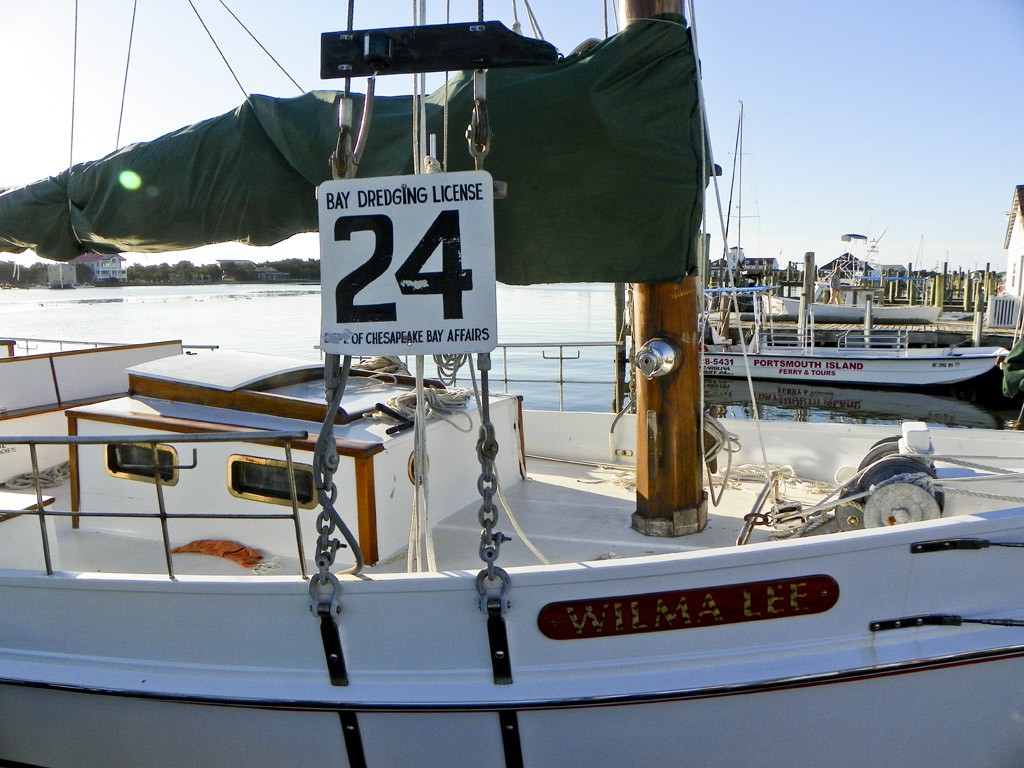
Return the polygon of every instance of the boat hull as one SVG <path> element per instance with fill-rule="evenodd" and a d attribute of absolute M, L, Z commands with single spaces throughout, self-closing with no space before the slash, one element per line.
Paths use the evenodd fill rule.
<path fill-rule="evenodd" d="M 665 696 L 664 700 L 561 705 L 545 709 L 513 704 L 502 710 L 445 711 L 443 707 L 394 712 L 337 708 L 301 709 L 285 703 L 255 707 L 154 700 L 10 687 L 0 688 L 5 707 L 4 744 L 11 744 L 10 731 L 36 739 L 36 749 L 6 751 L 18 762 L 56 767 L 146 765 L 155 768 L 265 764 L 300 766 L 444 766 L 448 767 L 561 766 L 576 764 L 676 766 L 688 758 L 707 766 L 766 765 L 819 766 L 825 754 L 836 767 L 872 764 L 946 765 L 951 755 L 971 754 L 974 765 L 1017 766 L 1024 757 L 1024 729 L 1013 715 L 1022 705 L 1021 686 L 1006 683 L 1024 677 L 1024 660 L 1018 658 L 840 683 L 795 683 L 792 687 L 726 694 Z M 513 747 L 501 732 L 515 727 Z M 52 727 L 55 714 L 62 727 Z"/>
<path fill-rule="evenodd" d="M 708 352 L 704 354 L 703 367 L 705 377 L 747 378 L 748 372 L 752 379 L 898 387 L 953 384 L 981 376 L 999 364 L 1001 349 L 967 348 L 952 354 L 945 350 L 916 349 L 874 355 L 860 351 L 838 350 L 834 348 L 817 348 L 789 354 L 775 351 L 744 355 L 740 352 Z"/>
<path fill-rule="evenodd" d="M 496 685 L 489 660 L 487 618 L 478 609 L 473 572 L 343 578 L 339 636 L 349 676 L 348 686 L 330 685 L 318 620 L 310 614 L 306 582 L 293 578 L 190 578 L 1 574 L 0 689 L 6 715 L 0 722 L 0 759 L 38 766 L 219 766 L 256 760 L 293 765 L 562 766 L 583 760 L 599 765 L 679 766 L 682 755 L 709 767 L 752 763 L 818 766 L 824 753 L 843 766 L 881 760 L 940 765 L 952 754 L 970 754 L 977 765 L 1019 765 L 1024 751 L 1024 628 L 977 625 L 912 627 L 872 632 L 873 623 L 936 613 L 988 617 L 1019 616 L 1019 589 L 1005 574 L 1020 566 L 1016 549 L 912 553 L 913 543 L 955 537 L 1014 540 L 1024 523 L 1024 508 L 824 537 L 635 559 L 512 569 L 512 605 L 505 617 L 513 683 Z M 708 597 L 648 614 L 652 598 L 684 592 L 717 596 L 728 587 L 748 590 L 745 619 L 717 619 Z M 553 640 L 542 619 L 562 600 L 586 606 L 570 623 L 580 634 Z M 798 610 L 814 578 L 834 579 L 836 602 L 818 611 Z"/>

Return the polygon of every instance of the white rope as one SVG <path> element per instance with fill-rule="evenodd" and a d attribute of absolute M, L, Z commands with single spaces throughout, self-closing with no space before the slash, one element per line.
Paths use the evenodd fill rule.
<path fill-rule="evenodd" d="M 1024 503 L 1024 497 L 1006 494 L 1000 494 L 966 488 L 964 485 L 988 482 L 993 480 L 1014 481 L 1024 479 L 1024 472 L 1004 469 L 1004 468 L 972 461 L 958 457 L 950 456 L 920 454 L 925 458 L 934 463 L 939 462 L 990 473 L 986 475 L 968 477 L 940 478 L 932 482 L 935 486 L 946 492 L 964 496 L 1017 503 Z"/>
<path fill-rule="evenodd" d="M 935 455 L 927 454 L 912 454 L 918 455 L 932 462 L 941 462 L 987 472 L 1007 478 L 1011 477 L 1015 478 L 1021 476 L 1021 472 L 1008 470 L 1004 468 L 971 461 L 954 456 Z M 979 478 L 956 478 L 964 480 L 976 480 Z M 1019 462 L 1021 459 L 1014 459 Z"/>
<path fill-rule="evenodd" d="M 636 484 L 636 472 L 635 468 L 631 467 L 611 465 L 594 464 L 594 471 L 610 475 L 605 478 L 597 478 L 585 480 L 577 480 L 577 482 L 584 484 L 592 484 L 609 483 L 615 486 L 628 490 L 635 490 Z"/>
<path fill-rule="evenodd" d="M 416 489 L 414 485 L 414 499 L 412 505 L 410 517 L 409 536 L 407 550 L 407 572 L 413 572 L 418 569 L 418 564 L 422 562 L 421 539 L 419 532 L 419 520 L 418 509 L 415 497 Z"/>
<path fill-rule="evenodd" d="M 279 562 L 280 558 L 276 556 L 271 559 L 262 561 L 253 565 L 251 569 L 252 572 L 257 575 L 262 575 L 278 571 L 283 568 L 282 564 Z"/>
<path fill-rule="evenodd" d="M 418 411 L 421 400 L 424 408 L 422 416 L 424 423 L 431 418 L 436 418 L 447 422 L 461 432 L 469 432 L 474 428 L 472 418 L 464 412 L 471 393 L 466 389 L 441 389 L 434 387 L 424 387 L 423 392 L 408 392 L 397 395 L 389 399 L 386 404 L 391 409 L 401 414 L 409 421 L 419 421 Z M 461 428 L 451 417 L 461 412 L 466 418 L 468 424 Z"/>
<path fill-rule="evenodd" d="M 424 159 L 427 153 L 426 74 L 422 72 L 413 74 L 412 112 L 413 150 L 413 165 L 414 173 L 421 173 L 426 171 Z M 413 0 L 413 26 L 426 26 L 426 0 Z"/>
<path fill-rule="evenodd" d="M 428 571 L 436 571 L 436 557 L 432 529 L 429 523 L 428 463 L 426 436 L 427 430 L 426 398 L 421 395 L 424 391 L 424 358 L 420 354 L 416 359 L 416 400 L 414 438 L 415 447 L 414 454 L 414 476 L 416 483 L 416 499 L 417 509 L 422 511 L 422 527 L 425 533 L 425 543 Z"/>
<path fill-rule="evenodd" d="M 772 467 L 771 471 L 786 480 L 787 485 L 801 487 L 805 492 L 828 495 L 812 507 L 801 509 L 798 514 L 806 522 L 791 528 L 776 528 L 771 535 L 773 539 L 795 538 L 808 534 L 831 520 L 829 513 L 842 505 L 863 511 L 863 500 L 872 494 L 875 487 L 841 495 L 845 491 L 858 485 L 863 477 L 869 470 L 887 457 L 883 457 L 857 473 L 843 483 L 838 485 L 796 477 L 792 467 Z M 931 494 L 936 488 L 948 494 L 1020 504 L 1024 504 L 1024 496 L 995 493 L 964 487 L 997 479 L 1015 481 L 1024 479 L 1024 472 L 1013 471 L 952 456 L 921 455 L 930 461 L 951 464 L 991 473 L 991 475 L 954 478 L 934 479 L 923 474 L 897 475 L 883 482 L 912 482 L 921 486 Z M 765 479 L 764 468 L 758 465 L 748 464 L 735 468 L 733 478 L 737 488 L 740 482 L 747 481 L 763 483 Z M 784 522 L 777 518 L 776 523 Z"/>
<path fill-rule="evenodd" d="M 704 444 L 703 451 L 708 491 L 713 506 L 718 506 L 730 479 L 733 454 L 739 451 L 740 445 L 738 436 L 727 431 L 722 423 L 709 413 L 704 413 L 704 417 L 702 433 L 702 443 L 710 436 L 711 440 L 711 445 Z M 712 475 L 710 468 L 710 463 L 723 449 L 728 457 L 724 473 Z M 720 491 L 716 497 L 714 481 L 717 476 L 721 480 Z"/>
<path fill-rule="evenodd" d="M 975 490 L 949 485 L 944 482 L 935 482 L 934 486 L 941 489 L 945 492 L 965 496 L 995 500 L 1005 501 L 1013 503 L 1024 504 L 1024 497 L 1010 495 L 998 494 Z"/>
<path fill-rule="evenodd" d="M 416 391 L 391 398 L 387 403 L 390 408 L 408 417 L 414 423 L 414 443 L 412 472 L 413 498 L 410 520 L 410 545 L 407 562 L 408 570 L 423 570 L 425 553 L 427 570 L 436 571 L 436 561 L 431 527 L 429 523 L 428 458 L 426 438 L 428 417 L 427 396 L 424 385 L 424 359 L 422 355 L 416 355 Z M 413 115 L 413 170 L 418 174 L 435 170 L 436 160 L 429 156 L 427 146 L 426 76 L 423 72 L 413 75 L 412 111 Z M 413 0 L 413 26 L 426 26 L 426 0 Z M 435 403 L 442 398 L 434 397 Z"/>
<path fill-rule="evenodd" d="M 404 375 L 408 376 L 410 373 L 407 367 L 398 356 L 376 356 L 369 358 L 360 358 L 353 366 L 362 370 L 366 370 L 381 373 L 386 373 Z"/>
<path fill-rule="evenodd" d="M 70 470 L 68 462 L 64 463 L 39 472 L 40 488 L 51 488 L 60 486 L 70 478 Z M 8 488 L 16 490 L 29 489 L 35 488 L 34 474 L 30 472 L 8 479 L 3 485 Z"/>
<path fill-rule="evenodd" d="M 454 386 L 457 379 L 458 372 L 467 361 L 470 355 L 459 353 L 434 355 L 433 359 L 437 368 L 438 377 L 442 382 L 448 386 Z"/>
<path fill-rule="evenodd" d="M 497 494 L 507 517 L 514 530 L 522 542 L 537 559 L 542 565 L 550 565 L 550 561 L 546 557 L 532 542 L 520 526 L 516 517 L 513 512 L 511 507 L 503 492 L 499 474 L 497 468 L 494 469 L 495 485 L 497 490 Z"/>
<path fill-rule="evenodd" d="M 542 564 L 547 565 L 551 563 L 532 542 L 519 525 L 511 507 L 504 495 L 497 467 L 495 465 L 494 469 L 495 485 L 498 497 L 509 521 L 525 546 L 533 553 Z M 476 375 L 476 371 L 471 356 L 468 361 L 472 386 L 472 391 L 476 401 L 478 413 L 482 414 L 482 405 L 481 394 Z M 522 457 L 520 464 L 521 469 L 525 470 L 525 457 Z"/>

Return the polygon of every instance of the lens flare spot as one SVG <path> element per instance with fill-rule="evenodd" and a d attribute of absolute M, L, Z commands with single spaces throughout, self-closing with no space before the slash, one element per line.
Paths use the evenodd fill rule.
<path fill-rule="evenodd" d="M 142 179 L 136 172 L 129 170 L 120 172 L 118 179 L 121 185 L 126 189 L 131 191 L 138 190 L 142 184 Z"/>

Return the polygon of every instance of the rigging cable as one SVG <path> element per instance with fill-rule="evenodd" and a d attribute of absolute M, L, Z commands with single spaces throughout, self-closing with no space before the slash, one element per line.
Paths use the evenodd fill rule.
<path fill-rule="evenodd" d="M 426 102 L 426 75 L 423 71 L 413 75 L 412 110 L 413 152 L 413 168 L 415 173 L 425 172 L 427 165 L 425 158 L 429 151 L 427 147 Z M 426 26 L 426 0 L 413 0 L 413 26 Z"/>
<path fill-rule="evenodd" d="M 223 0 L 219 0 L 222 6 L 261 49 L 279 69 L 292 83 L 298 89 L 300 93 L 304 93 L 305 91 L 266 48 L 227 5 Z"/>
<path fill-rule="evenodd" d="M 125 72 L 123 80 L 122 93 L 117 131 L 115 143 L 115 150 L 121 148 L 120 138 L 122 129 L 127 87 L 133 43 L 134 32 L 137 10 L 138 0 L 134 0 L 127 52 L 126 57 Z"/>
<path fill-rule="evenodd" d="M 248 99 L 248 94 L 227 59 L 207 25 L 194 4 L 193 0 L 187 0 L 196 16 L 221 58 L 230 73 L 241 91 L 244 99 Z"/>
<path fill-rule="evenodd" d="M 529 21 L 535 38 L 542 40 L 545 39 L 528 0 L 524 0 L 524 5 L 526 9 Z"/>
<path fill-rule="evenodd" d="M 448 139 L 450 108 L 449 101 L 449 71 L 446 71 L 444 81 L 444 95 L 443 116 L 442 139 L 442 168 L 444 172 L 448 172 L 448 155 L 449 143 Z M 446 25 L 451 25 L 451 0 L 446 0 L 446 17 L 445 21 Z"/>
<path fill-rule="evenodd" d="M 73 43 L 72 85 L 71 104 L 71 115 L 69 149 L 67 198 L 69 217 L 68 221 L 71 232 L 79 245 L 83 245 L 75 230 L 74 221 L 74 208 L 71 200 L 70 189 L 73 164 L 73 150 L 75 130 L 75 115 L 77 80 L 78 19 L 78 0 L 75 0 Z"/>
<path fill-rule="evenodd" d="M 367 84 L 358 134 L 353 144 L 351 137 L 353 114 L 353 100 L 350 95 L 351 77 L 344 78 L 344 86 L 342 94 L 338 101 L 338 118 L 339 130 L 335 150 L 329 161 L 333 179 L 354 178 L 364 151 L 372 116 L 376 76 L 367 77 Z M 354 0 L 348 0 L 347 31 L 352 32 L 354 21 Z"/>
<path fill-rule="evenodd" d="M 689 18 L 694 57 L 698 67 L 697 90 L 701 116 L 702 162 L 704 178 L 708 178 L 708 170 L 714 168 L 714 158 L 708 135 L 706 103 L 704 95 L 696 23 L 694 0 L 686 0 L 686 11 Z M 766 446 L 752 380 L 750 373 L 751 368 L 747 347 L 743 340 L 741 329 L 740 346 L 747 374 L 746 378 L 750 397 L 753 404 L 752 417 L 757 435 L 766 477 L 770 476 L 770 472 Z M 722 211 L 722 200 L 717 176 L 711 175 L 717 204 L 720 231 L 726 232 L 726 225 Z M 731 269 L 727 271 L 730 287 L 735 295 L 735 281 Z M 703 387 L 701 387 L 701 412 L 704 413 L 703 394 Z M 723 251 L 727 254 L 727 243 L 723 241 Z"/>
<path fill-rule="evenodd" d="M 424 381 L 424 357 L 420 354 L 415 356 L 415 386 L 413 455 L 409 475 L 413 488 L 407 556 L 407 572 L 422 571 L 424 567 L 424 553 L 427 571 L 436 571 L 436 557 L 429 516 L 428 461 L 426 434 L 427 428 L 426 396 Z M 412 106 L 413 174 L 426 173 L 429 161 L 426 155 L 426 136 L 425 73 L 413 73 Z M 426 25 L 426 0 L 412 0 L 412 24 L 417 27 Z"/>
<path fill-rule="evenodd" d="M 69 158 L 68 165 L 70 178 L 70 171 L 73 165 L 73 149 L 75 129 L 75 114 L 77 79 L 77 59 L 78 37 L 78 11 L 79 9 L 78 0 L 75 1 L 74 12 L 73 46 L 72 69 L 71 117 L 70 130 L 70 137 Z"/>
<path fill-rule="evenodd" d="M 621 31 L 618 12 L 618 4 L 612 0 L 608 0 L 609 5 L 611 6 L 614 25 L 614 29 L 616 34 Z"/>

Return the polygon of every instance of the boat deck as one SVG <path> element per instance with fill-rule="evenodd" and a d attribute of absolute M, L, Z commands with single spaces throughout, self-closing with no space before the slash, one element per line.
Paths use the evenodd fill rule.
<path fill-rule="evenodd" d="M 501 546 L 498 562 L 502 567 L 531 566 L 543 562 L 531 547 L 550 563 L 572 563 L 661 554 L 734 545 L 743 525 L 743 517 L 754 508 L 762 482 L 732 482 L 719 507 L 709 506 L 707 527 L 700 534 L 675 538 L 646 537 L 630 527 L 631 516 L 636 508 L 632 468 L 530 458 L 528 478 L 504 490 L 496 500 L 499 510 L 497 529 L 512 538 Z M 54 521 L 51 544 L 55 570 L 63 572 L 165 574 L 169 571 L 161 538 L 119 534 L 111 530 L 90 530 L 87 524 L 74 529 L 69 512 L 70 489 L 67 483 L 45 491 L 53 501 L 45 508 Z M 474 570 L 482 566 L 479 556 L 480 533 L 479 504 L 474 502 L 430 524 L 435 571 Z M 188 553 L 172 554 L 174 576 L 302 575 L 297 554 L 286 542 L 280 551 L 265 552 L 265 559 L 250 570 L 223 556 Z M 384 554 L 378 563 L 365 569 L 370 573 L 402 573 L 407 571 L 407 548 Z M 20 537 L 38 549 L 39 527 L 31 512 L 0 524 L 10 527 L 21 525 Z M 32 506 L 33 493 L 5 494 L 3 504 L 25 508 Z M 751 542 L 769 540 L 763 527 L 752 533 Z M 802 492 L 803 501 L 811 505 L 820 494 Z M 175 539 L 171 525 L 171 546 L 186 544 Z M 306 543 L 307 558 L 313 550 L 310 542 Z M 425 553 L 421 569 L 428 569 Z"/>
<path fill-rule="evenodd" d="M 70 436 L 54 439 L 74 442 L 75 506 L 70 482 L 42 493 L 55 498 L 44 510 L 51 562 L 46 562 L 40 524 L 32 512 L 3 520 L 0 567 L 61 572 L 236 576 L 272 574 L 303 577 L 315 570 L 320 511 L 314 494 L 314 435 L 324 414 L 322 373 L 306 362 L 220 352 L 140 364 L 128 370 L 133 395 L 73 409 L 67 413 Z M 489 414 L 501 447 L 494 464 L 503 481 L 496 530 L 512 538 L 500 547 L 498 564 L 505 567 L 584 562 L 732 546 L 742 534 L 751 542 L 769 541 L 769 528 L 745 529 L 744 519 L 764 503 L 766 444 L 774 466 L 789 466 L 809 484 L 789 483 L 783 497 L 811 508 L 836 486 L 837 469 L 850 476 L 878 439 L 898 436 L 899 428 L 845 425 L 732 422 L 727 443 L 734 447 L 733 462 L 761 467 L 746 480 L 733 477 L 720 504 L 718 481 L 710 496 L 706 526 L 699 534 L 670 538 L 643 535 L 631 527 L 637 496 L 631 484 L 637 432 L 636 417 L 628 414 L 521 411 L 515 398 L 493 395 Z M 336 425 L 338 511 L 358 537 L 373 572 L 398 573 L 409 570 L 408 542 L 414 542 L 415 570 L 476 570 L 480 568 L 480 474 L 473 402 L 466 401 L 466 420 L 431 420 L 426 429 L 429 504 L 417 525 L 412 522 L 414 431 L 370 417 L 391 394 L 408 392 L 410 384 L 352 378 L 344 400 L 346 423 Z M 130 451 L 108 453 L 106 446 L 150 442 L 181 444 L 180 451 L 165 446 L 167 477 L 158 485 Z M 262 557 L 253 571 L 221 555 L 168 552 L 196 542 L 235 542 Z M 991 446 L 990 455 L 1019 464 L 1020 449 L 1002 434 L 972 442 Z M 962 452 L 955 431 L 935 431 L 931 436 Z M 355 560 L 349 551 L 339 550 L 334 570 L 343 570 Z M 23 512 L 33 497 L 30 493 L 0 512 Z M 282 446 L 256 443 L 295 440 L 295 459 Z M 306 478 L 307 499 L 299 504 L 298 478 Z M 816 444 L 827 438 L 830 451 L 824 457 Z M 521 448 L 527 473 L 520 473 Z"/>
<path fill-rule="evenodd" d="M 534 566 L 544 562 L 573 563 L 664 554 L 735 545 L 744 527 L 744 517 L 757 509 L 764 484 L 747 467 L 734 474 L 718 506 L 709 504 L 707 527 L 699 534 L 674 538 L 646 537 L 631 528 L 631 517 L 636 507 L 630 467 L 586 462 L 528 458 L 528 479 L 511 485 L 495 498 L 500 510 L 496 529 L 512 538 L 502 545 L 497 563 L 503 567 Z M 73 529 L 69 513 L 69 488 L 67 484 L 45 491 L 54 500 L 45 508 L 53 517 L 51 548 L 56 572 L 168 574 L 167 561 L 159 534 L 148 538 L 108 530 Z M 428 561 L 425 550 L 411 570 L 461 571 L 479 569 L 480 524 L 478 520 L 479 503 L 471 503 L 449 515 L 429 520 L 434 556 Z M 261 551 L 265 558 L 252 569 L 221 556 L 184 553 L 171 555 L 174 576 L 303 576 L 292 539 L 275 551 Z M 806 509 L 823 500 L 834 484 L 806 479 L 788 481 L 782 488 L 787 501 L 799 501 Z M 8 536 L 8 542 L 20 541 L 22 547 L 39 549 L 39 526 L 33 513 L 11 516 L 0 524 L 17 536 Z M 407 548 L 382 554 L 380 562 L 366 568 L 366 573 L 405 573 L 408 569 Z M 945 516 L 981 510 L 978 501 L 963 507 L 961 498 L 947 495 Z M 34 494 L 6 494 L 4 503 L 14 508 L 16 500 L 24 501 L 18 508 L 30 508 Z M 771 541 L 772 530 L 758 526 L 750 532 L 749 543 Z M 980 476 L 978 472 L 954 468 L 939 473 L 948 477 Z M 171 547 L 187 543 L 176 539 L 171 525 Z M 313 546 L 306 542 L 306 556 L 310 558 Z M 1004 505 L 993 501 L 983 506 L 994 508 Z M 997 463 L 1008 465 L 1005 454 Z M 716 498 L 722 491 L 716 480 Z M 307 574 L 315 568 L 307 561 Z"/>
<path fill-rule="evenodd" d="M 753 484 L 747 489 L 727 496 L 722 506 L 710 509 L 708 527 L 698 535 L 667 538 L 646 536 L 630 528 L 631 516 L 636 509 L 634 475 L 628 468 L 530 459 L 528 479 L 503 493 L 517 525 L 535 548 L 550 562 L 582 562 L 668 553 L 734 544 L 743 524 L 743 516 L 751 510 L 759 487 Z M 481 528 L 478 517 L 479 504 L 471 504 L 439 522 L 433 532 L 438 570 L 473 569 L 481 565 L 478 555 Z M 508 511 L 499 504 L 500 514 L 496 528 L 513 539 L 501 546 L 499 564 L 505 567 L 535 565 L 541 562 L 512 524 Z M 405 551 L 383 561 L 373 571 L 400 572 L 406 569 Z"/>

